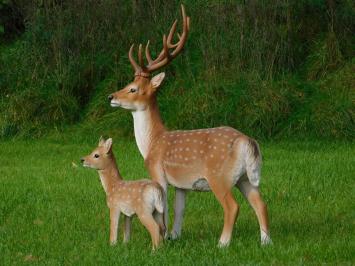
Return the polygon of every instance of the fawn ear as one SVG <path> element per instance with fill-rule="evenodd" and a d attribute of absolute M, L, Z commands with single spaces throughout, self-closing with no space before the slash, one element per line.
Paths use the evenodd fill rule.
<path fill-rule="evenodd" d="M 106 140 L 104 144 L 104 146 L 106 153 L 109 153 L 111 151 L 112 147 L 112 138 L 110 138 Z"/>
<path fill-rule="evenodd" d="M 105 142 L 105 139 L 101 136 L 99 140 L 99 142 L 98 146 L 104 146 Z"/>
<path fill-rule="evenodd" d="M 152 78 L 150 82 L 154 91 L 158 89 L 160 86 L 165 77 L 165 73 L 163 72 L 161 73 L 160 73 L 156 75 Z"/>

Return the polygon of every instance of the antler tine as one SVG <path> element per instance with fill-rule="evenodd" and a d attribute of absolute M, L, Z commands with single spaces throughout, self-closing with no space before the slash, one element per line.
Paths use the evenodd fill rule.
<path fill-rule="evenodd" d="M 138 53 L 138 57 L 139 63 L 141 67 L 141 69 L 145 69 L 144 62 L 142 55 L 142 44 L 140 44 L 139 47 Z"/>
<path fill-rule="evenodd" d="M 188 29 L 189 19 L 186 15 L 185 9 L 183 5 L 181 5 L 181 9 L 183 20 L 183 31 L 179 41 L 177 44 L 177 45 L 176 49 L 172 52 L 171 57 L 173 58 L 177 56 L 182 49 L 186 41 L 188 33 Z"/>
<path fill-rule="evenodd" d="M 149 46 L 150 42 L 149 39 L 145 48 L 145 53 L 148 63 L 148 65 L 151 65 L 153 61 L 151 57 L 150 51 L 149 50 Z"/>
<path fill-rule="evenodd" d="M 163 36 L 163 45 L 165 59 L 166 57 L 169 61 L 170 56 L 169 51 L 169 46 L 165 33 Z"/>
<path fill-rule="evenodd" d="M 144 61 L 142 57 L 142 47 L 140 44 L 138 54 L 140 66 L 140 71 L 148 74 L 166 65 L 179 54 L 182 50 L 186 41 L 190 27 L 190 18 L 186 16 L 185 8 L 181 4 L 181 10 L 183 21 L 183 28 L 182 35 L 178 34 L 179 42 L 172 44 L 174 33 L 175 35 L 178 20 L 175 20 L 169 32 L 168 36 L 164 35 L 163 38 L 163 48 L 162 50 L 156 59 L 152 60 L 151 55 L 149 49 L 149 40 L 145 48 L 145 52 L 148 63 L 148 65 L 144 67 Z M 173 47 L 174 49 L 171 54 L 168 49 L 172 49 Z M 132 66 L 133 64 L 131 60 Z"/>
<path fill-rule="evenodd" d="M 175 44 L 172 44 L 172 41 L 174 34 L 175 33 L 178 20 L 175 20 L 175 21 L 172 26 L 168 35 L 167 41 L 169 49 L 170 48 L 175 48 L 178 44 L 179 43 Z"/>
<path fill-rule="evenodd" d="M 135 71 L 136 72 L 140 72 L 142 69 L 141 68 L 136 62 L 133 57 L 132 53 L 134 48 L 134 44 L 132 44 L 132 46 L 130 48 L 128 56 L 129 56 L 129 60 L 131 64 Z"/>

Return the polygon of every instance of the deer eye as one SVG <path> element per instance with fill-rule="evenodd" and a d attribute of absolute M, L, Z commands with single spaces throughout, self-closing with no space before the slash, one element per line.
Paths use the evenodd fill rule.
<path fill-rule="evenodd" d="M 99 154 L 95 154 L 94 156 L 95 158 L 99 158 Z"/>
<path fill-rule="evenodd" d="M 130 88 L 129 92 L 131 93 L 135 93 L 137 90 L 137 88 Z"/>

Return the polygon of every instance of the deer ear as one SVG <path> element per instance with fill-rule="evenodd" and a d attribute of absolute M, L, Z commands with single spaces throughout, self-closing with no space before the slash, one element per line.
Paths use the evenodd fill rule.
<path fill-rule="evenodd" d="M 106 140 L 104 144 L 104 146 L 106 153 L 109 153 L 111 151 L 112 147 L 112 138 L 110 138 Z"/>
<path fill-rule="evenodd" d="M 101 136 L 99 140 L 99 142 L 98 146 L 104 146 L 105 142 L 105 139 Z"/>
<path fill-rule="evenodd" d="M 165 77 L 165 73 L 163 72 L 161 73 L 160 73 L 156 75 L 152 78 L 150 82 L 152 86 L 152 87 L 155 91 L 161 84 Z"/>

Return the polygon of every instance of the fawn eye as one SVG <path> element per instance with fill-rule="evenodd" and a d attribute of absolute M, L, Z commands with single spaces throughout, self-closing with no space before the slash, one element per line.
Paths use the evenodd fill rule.
<path fill-rule="evenodd" d="M 99 154 L 95 154 L 94 156 L 95 158 L 99 158 Z"/>
<path fill-rule="evenodd" d="M 137 90 L 137 88 L 130 88 L 129 92 L 131 93 L 135 93 Z"/>

